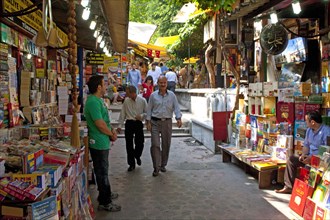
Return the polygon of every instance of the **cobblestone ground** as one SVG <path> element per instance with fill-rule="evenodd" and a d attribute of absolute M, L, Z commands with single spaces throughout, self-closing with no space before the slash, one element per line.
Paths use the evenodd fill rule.
<path fill-rule="evenodd" d="M 255 179 L 245 174 L 243 170 L 232 164 L 223 164 L 220 155 L 215 155 L 203 146 L 187 144 L 187 138 L 173 138 L 169 161 L 166 173 L 162 173 L 157 177 L 151 176 L 153 171 L 150 154 L 150 139 L 146 139 L 145 147 L 142 158 L 142 166 L 137 168 L 132 172 L 127 172 L 125 140 L 121 139 L 117 140 L 110 153 L 110 181 L 114 192 L 119 192 L 119 198 L 113 201 L 122 206 L 122 210 L 118 212 L 97 211 L 97 203 L 96 198 L 98 193 L 94 185 L 89 186 L 96 214 L 96 219 L 146 219 L 173 219 L 177 220 L 186 219 L 206 220 L 216 219 L 293 219 L 288 207 L 289 195 L 277 195 L 271 190 L 259 190 Z"/>

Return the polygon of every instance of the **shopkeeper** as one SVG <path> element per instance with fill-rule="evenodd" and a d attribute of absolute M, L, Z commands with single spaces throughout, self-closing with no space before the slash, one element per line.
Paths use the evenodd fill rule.
<path fill-rule="evenodd" d="M 288 194 L 292 192 L 293 185 L 295 180 L 298 167 L 302 167 L 306 165 L 306 164 L 310 164 L 312 155 L 318 155 L 318 149 L 320 145 L 326 145 L 327 141 L 327 137 L 330 136 L 330 127 L 322 124 L 322 117 L 319 112 L 314 111 L 308 113 L 305 117 L 306 124 L 307 128 L 305 139 L 303 145 L 302 155 L 298 157 L 296 156 L 291 156 L 287 162 L 284 177 L 284 185 L 283 189 L 275 190 L 276 193 L 284 193 Z"/>

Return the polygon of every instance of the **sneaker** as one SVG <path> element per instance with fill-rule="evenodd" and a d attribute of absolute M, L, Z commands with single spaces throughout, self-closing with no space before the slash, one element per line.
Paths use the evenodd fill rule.
<path fill-rule="evenodd" d="M 121 210 L 121 206 L 119 205 L 117 205 L 113 203 L 110 203 L 106 205 L 100 205 L 98 206 L 98 210 L 105 210 L 111 212 L 116 212 Z"/>
<path fill-rule="evenodd" d="M 112 201 L 113 199 L 117 199 L 119 196 L 119 194 L 115 192 L 113 192 L 112 191 L 111 196 Z"/>
<path fill-rule="evenodd" d="M 162 172 L 166 172 L 167 171 L 165 167 L 160 167 L 160 171 Z"/>

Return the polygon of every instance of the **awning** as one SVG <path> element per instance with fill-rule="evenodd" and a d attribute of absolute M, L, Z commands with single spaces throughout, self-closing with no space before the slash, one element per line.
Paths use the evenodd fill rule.
<path fill-rule="evenodd" d="M 179 39 L 179 35 L 173 35 L 175 36 L 162 37 L 158 37 L 155 43 L 153 44 L 157 46 L 165 47 L 169 45 L 171 45 L 178 41 Z"/>
<path fill-rule="evenodd" d="M 120 53 L 124 53 L 127 51 L 128 35 L 129 12 L 129 0 L 99 0 L 99 1 L 102 6 L 102 10 L 107 22 L 110 34 L 110 36 L 112 40 L 113 47 L 115 51 Z"/>
<path fill-rule="evenodd" d="M 167 49 L 163 47 L 158 46 L 151 44 L 146 44 L 139 42 L 131 40 L 129 40 L 129 43 L 133 45 L 132 46 L 136 48 L 136 47 L 140 50 L 144 51 L 146 55 L 147 53 L 148 55 L 147 51 L 150 50 L 152 51 L 152 56 L 155 57 L 156 57 L 156 51 L 159 51 L 160 55 L 160 57 L 169 57 L 168 52 L 167 54 Z"/>
<path fill-rule="evenodd" d="M 148 44 L 157 27 L 156 25 L 150 24 L 141 23 L 133 22 L 129 22 L 128 35 L 128 39 L 131 40 L 132 40 L 146 44 Z"/>

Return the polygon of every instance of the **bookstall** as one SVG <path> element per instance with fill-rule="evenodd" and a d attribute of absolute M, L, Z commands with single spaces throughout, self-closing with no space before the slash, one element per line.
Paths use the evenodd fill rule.
<path fill-rule="evenodd" d="M 250 66 L 247 77 L 249 81 L 247 92 L 242 98 L 239 109 L 234 112 L 234 119 L 229 122 L 229 142 L 218 145 L 223 155 L 223 162 L 234 162 L 240 165 L 245 171 L 257 176 L 259 188 L 269 188 L 274 184 L 284 182 L 284 173 L 287 159 L 293 155 L 297 156 L 301 155 L 307 127 L 304 116 L 310 111 L 319 111 L 322 115 L 323 124 L 330 125 L 329 102 L 329 49 L 330 42 L 328 32 L 328 3 L 320 3 L 319 7 L 310 8 L 323 13 L 315 18 L 302 18 L 311 11 L 306 12 L 298 18 L 290 18 L 288 11 L 292 10 L 291 5 L 283 8 L 282 17 L 278 21 L 274 21 L 265 16 L 258 16 L 253 19 L 254 24 L 242 25 L 242 36 L 239 36 L 243 43 L 235 47 L 243 47 L 240 51 L 241 55 Z M 311 164 L 300 168 L 293 190 L 289 206 L 297 215 L 306 219 L 328 219 L 330 214 L 330 188 L 329 184 L 330 162 L 330 136 L 325 146 L 320 146 L 318 155 L 313 155 Z M 265 12 L 268 15 L 276 13 L 273 9 Z M 254 27 L 253 35 L 248 31 L 250 26 Z M 248 45 L 253 52 L 246 52 Z"/>
<path fill-rule="evenodd" d="M 77 48 L 75 32 L 75 13 L 71 13 L 68 22 L 71 33 L 70 37 L 59 29 L 54 27 L 56 39 L 40 39 L 40 27 L 44 28 L 42 11 L 38 10 L 28 15 L 22 16 L 6 23 L 0 23 L 1 34 L 0 51 L 0 219 L 91 219 L 95 217 L 90 197 L 87 191 L 89 170 L 87 131 L 86 125 L 80 121 L 78 99 L 79 73 L 77 66 Z M 17 7 L 26 8 L 29 1 L 21 1 L 17 4 L 11 1 L 5 1 L 4 9 L 8 12 L 21 10 Z M 74 1 L 69 1 L 70 9 L 74 11 L 75 7 Z M 48 0 L 44 7 L 50 7 Z M 68 45 L 69 49 L 60 49 Z M 34 40 L 31 38 L 38 32 Z M 51 7 L 47 10 L 51 14 Z M 52 19 L 50 19 L 50 24 L 52 28 Z"/>

